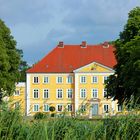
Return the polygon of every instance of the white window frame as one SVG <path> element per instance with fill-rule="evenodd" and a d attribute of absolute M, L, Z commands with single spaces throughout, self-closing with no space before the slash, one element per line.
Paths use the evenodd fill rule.
<path fill-rule="evenodd" d="M 15 90 L 14 95 L 15 96 L 19 96 L 20 95 L 20 91 L 21 90 Z M 17 91 L 18 91 L 18 95 L 17 92 Z"/>
<path fill-rule="evenodd" d="M 81 111 L 85 112 L 86 110 L 86 105 L 84 104 L 82 104 L 80 110 L 81 108 Z M 84 109 L 83 111 L 83 107 L 84 105 Z"/>
<path fill-rule="evenodd" d="M 49 76 L 44 76 L 43 78 L 43 82 L 44 84 L 48 84 L 49 82 Z M 45 83 L 45 78 L 48 78 L 48 81 L 46 82 Z"/>
<path fill-rule="evenodd" d="M 56 89 L 56 98 L 59 99 L 63 99 L 63 89 Z M 58 95 L 58 91 L 61 90 L 62 90 L 62 98 L 59 98 Z"/>
<path fill-rule="evenodd" d="M 73 76 L 67 76 L 67 82 L 68 84 L 72 84 L 73 82 Z M 71 78 L 71 82 L 69 82 L 69 78 Z"/>
<path fill-rule="evenodd" d="M 105 84 L 105 78 L 107 80 L 109 78 L 108 74 L 107 76 L 103 76 L 103 84 Z"/>
<path fill-rule="evenodd" d="M 86 98 L 87 90 L 85 88 L 81 88 L 80 91 L 80 98 L 85 99 Z M 81 90 L 85 90 L 84 93 L 85 91 L 84 95 L 85 93 L 85 97 L 83 97 L 81 96 L 83 91 Z"/>
<path fill-rule="evenodd" d="M 85 76 L 80 76 L 80 82 L 81 84 L 85 84 L 87 81 L 87 77 Z M 83 78 L 85 78 L 84 82 L 83 79 Z"/>
<path fill-rule="evenodd" d="M 73 97 L 73 90 L 74 89 L 71 88 L 67 89 L 67 97 L 68 99 L 72 99 Z M 68 97 L 69 91 L 70 89 L 71 91 L 72 97 L 70 98 Z"/>
<path fill-rule="evenodd" d="M 106 89 L 105 87 L 103 90 L 103 98 L 107 98 L 105 96 L 105 93 L 104 93 Z M 107 90 L 106 93 L 107 95 Z"/>
<path fill-rule="evenodd" d="M 48 104 L 44 104 L 43 106 L 43 110 L 44 112 L 48 112 L 51 110 L 48 109 L 47 111 L 45 110 L 45 106 L 48 106 L 49 109 L 50 106 Z"/>
<path fill-rule="evenodd" d="M 57 112 L 62 112 L 63 112 L 63 105 L 62 104 L 57 104 L 56 106 Z M 58 109 L 58 107 L 59 105 L 62 106 L 62 110 L 60 111 Z"/>
<path fill-rule="evenodd" d="M 117 108 L 118 112 L 122 112 L 123 108 L 123 106 L 122 105 L 117 105 Z M 121 110 L 119 110 L 119 106 L 121 107 Z"/>
<path fill-rule="evenodd" d="M 91 97 L 94 98 L 98 98 L 98 92 L 98 88 L 92 88 L 91 93 Z M 97 94 L 97 97 L 94 97 L 93 94 Z M 95 90 L 97 91 L 97 93 L 92 92 Z"/>
<path fill-rule="evenodd" d="M 98 83 L 98 76 L 93 76 L 91 78 L 91 83 L 96 84 Z M 96 77 L 97 81 L 95 83 L 94 78 Z"/>
<path fill-rule="evenodd" d="M 62 84 L 63 82 L 63 77 L 62 76 L 58 76 L 57 78 L 56 76 L 56 83 L 58 84 Z M 62 81 L 60 82 L 59 83 L 59 78 L 62 78 Z"/>
<path fill-rule="evenodd" d="M 33 79 L 33 83 L 35 84 L 39 84 L 39 77 L 38 76 L 34 76 Z M 35 77 L 36 78 L 38 79 L 36 83 L 35 81 Z"/>
<path fill-rule="evenodd" d="M 34 112 L 39 112 L 39 104 L 33 104 L 33 112 Z M 38 110 L 37 111 L 35 110 L 35 106 L 38 106 Z"/>
<path fill-rule="evenodd" d="M 43 89 L 43 99 L 48 99 L 49 97 L 49 89 Z M 48 98 L 45 98 L 45 97 L 44 94 L 45 96 L 44 91 L 46 90 L 48 90 Z"/>
<path fill-rule="evenodd" d="M 67 107 L 68 112 L 72 112 L 73 110 L 73 105 L 72 104 L 68 104 Z M 69 106 L 71 106 L 71 110 L 69 110 Z"/>
<path fill-rule="evenodd" d="M 14 103 L 15 110 L 16 109 L 20 107 L 20 102 L 18 101 Z"/>
<path fill-rule="evenodd" d="M 33 89 L 33 98 L 36 99 L 38 99 L 39 98 L 39 89 Z M 34 93 L 35 90 L 38 90 L 38 97 L 36 98 L 35 98 Z"/>
<path fill-rule="evenodd" d="M 106 112 L 107 110 L 104 110 L 106 105 L 107 107 L 108 105 L 108 111 L 109 113 L 110 106 L 109 108 L 109 104 L 103 104 L 103 113 L 104 112 Z"/>

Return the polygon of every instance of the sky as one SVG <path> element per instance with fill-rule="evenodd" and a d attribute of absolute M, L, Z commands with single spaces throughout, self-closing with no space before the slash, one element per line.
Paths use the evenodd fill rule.
<path fill-rule="evenodd" d="M 88 44 L 97 44 L 101 43 L 105 41 L 111 41 L 119 38 L 119 34 L 122 30 L 127 21 L 129 11 L 136 7 L 136 6 L 140 6 L 140 0 L 0 0 L 0 17 L 10 29 L 12 34 L 17 42 L 17 48 L 23 50 L 24 55 L 24 59 L 30 64 L 34 64 L 42 58 L 48 53 L 55 47 L 56 47 L 59 41 L 63 41 L 65 45 L 66 44 L 81 44 L 82 41 L 87 41 Z"/>

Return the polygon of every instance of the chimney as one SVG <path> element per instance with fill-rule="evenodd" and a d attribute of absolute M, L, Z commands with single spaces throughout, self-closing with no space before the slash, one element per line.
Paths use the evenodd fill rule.
<path fill-rule="evenodd" d="M 60 41 L 58 45 L 59 48 L 64 48 L 64 46 L 63 41 Z"/>
<path fill-rule="evenodd" d="M 107 42 L 105 42 L 101 45 L 103 45 L 103 48 L 109 48 L 109 43 Z"/>
<path fill-rule="evenodd" d="M 86 48 L 87 46 L 86 41 L 82 41 L 81 48 Z"/>

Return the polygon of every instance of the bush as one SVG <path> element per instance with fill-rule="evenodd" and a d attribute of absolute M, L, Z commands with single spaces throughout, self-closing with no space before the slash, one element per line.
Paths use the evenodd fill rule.
<path fill-rule="evenodd" d="M 55 111 L 55 107 L 51 106 L 50 106 L 49 110 L 52 112 Z"/>
<path fill-rule="evenodd" d="M 45 114 L 41 112 L 37 112 L 34 116 L 34 119 L 42 119 L 46 118 L 46 115 Z"/>
<path fill-rule="evenodd" d="M 53 113 L 52 112 L 51 117 L 55 117 L 55 113 Z"/>

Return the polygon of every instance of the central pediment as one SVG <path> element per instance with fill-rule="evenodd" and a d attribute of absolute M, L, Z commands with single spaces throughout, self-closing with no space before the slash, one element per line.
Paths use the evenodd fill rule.
<path fill-rule="evenodd" d="M 112 68 L 108 67 L 96 62 L 92 62 L 92 63 L 86 65 L 79 68 L 73 71 L 76 72 L 90 72 L 93 73 L 91 72 L 95 73 L 100 72 L 98 73 L 103 72 L 114 72 L 114 70 Z"/>

